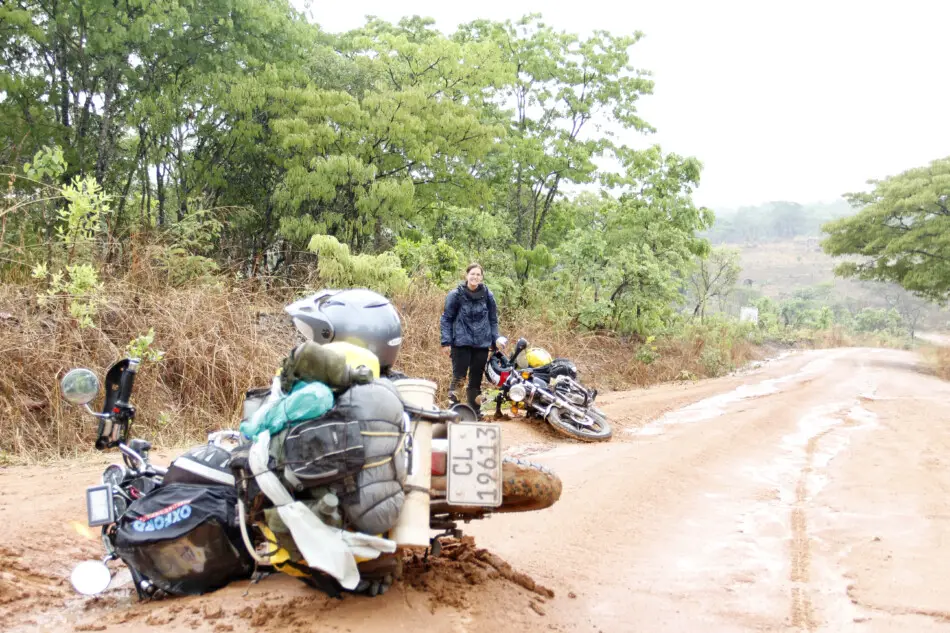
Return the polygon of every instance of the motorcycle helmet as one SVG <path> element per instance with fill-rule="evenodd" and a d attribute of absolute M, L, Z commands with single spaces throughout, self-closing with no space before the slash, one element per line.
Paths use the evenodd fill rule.
<path fill-rule="evenodd" d="M 337 290 L 322 290 L 312 295 L 294 302 L 285 307 L 285 311 L 290 315 L 297 330 L 308 339 L 322 345 L 334 342 L 346 342 L 371 351 L 378 358 L 380 370 L 384 372 L 394 364 L 402 343 L 402 330 L 398 312 L 387 298 L 373 291 L 362 288 Z"/>
<path fill-rule="evenodd" d="M 552 362 L 552 356 L 545 349 L 538 347 L 528 349 L 523 355 L 518 356 L 516 363 L 519 369 L 529 368 L 535 368 L 542 367 Z"/>
<path fill-rule="evenodd" d="M 485 371 L 485 375 L 488 379 L 490 383 L 496 386 L 500 386 L 504 384 L 513 368 L 513 367 L 501 353 L 494 353 L 489 359 Z"/>

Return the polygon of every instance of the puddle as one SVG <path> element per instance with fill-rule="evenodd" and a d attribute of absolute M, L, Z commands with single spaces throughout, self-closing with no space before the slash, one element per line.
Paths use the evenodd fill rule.
<path fill-rule="evenodd" d="M 724 415 L 728 406 L 734 403 L 780 393 L 790 385 L 803 381 L 828 369 L 841 354 L 825 355 L 806 364 L 799 371 L 783 377 L 765 380 L 757 383 L 741 385 L 732 391 L 707 398 L 669 413 L 638 428 L 628 429 L 626 433 L 637 435 L 658 435 L 663 433 L 666 426 L 676 424 L 689 424 L 709 420 Z"/>
<path fill-rule="evenodd" d="M 815 524 L 828 525 L 835 521 L 836 511 L 813 502 L 829 481 L 828 466 L 851 442 L 854 432 L 877 427 L 877 416 L 861 406 L 857 399 L 814 408 L 800 419 L 796 431 L 781 438 L 781 455 L 763 467 L 743 468 L 741 475 L 776 491 L 777 499 L 756 502 L 737 519 L 745 541 L 744 554 L 751 558 L 742 566 L 757 575 L 766 569 L 777 583 L 787 583 L 791 572 L 793 589 L 809 609 L 821 612 L 820 618 L 830 630 L 841 630 L 861 614 L 847 599 L 848 582 L 835 567 L 836 557 L 820 554 L 826 547 L 815 533 Z M 796 561 L 796 553 L 809 561 L 803 565 Z M 830 609 L 823 603 L 830 599 L 835 603 Z M 824 601 L 812 607 L 811 598 Z M 795 579 L 796 570 L 802 578 Z M 727 545 L 723 549 L 734 549 Z"/>
<path fill-rule="evenodd" d="M 552 443 L 533 442 L 510 446 L 503 452 L 503 456 L 520 459 L 532 456 L 549 453 L 556 445 Z"/>
<path fill-rule="evenodd" d="M 792 608 L 802 624 L 822 623 L 821 630 L 850 630 L 854 618 L 866 615 L 848 601 L 847 581 L 835 565 L 840 554 L 821 540 L 822 528 L 841 518 L 831 509 L 816 503 L 816 498 L 828 482 L 828 468 L 834 458 L 847 449 L 856 431 L 875 428 L 877 417 L 854 399 L 816 407 L 801 415 L 794 431 L 779 439 L 773 459 L 739 468 L 735 479 L 753 483 L 760 489 L 754 498 L 730 490 L 698 492 L 696 516 L 708 518 L 699 526 L 690 522 L 682 555 L 670 561 L 671 578 L 670 590 L 678 595 L 706 591 L 710 577 L 717 579 L 716 612 L 728 616 L 740 613 L 752 618 L 773 619 L 777 610 Z"/>

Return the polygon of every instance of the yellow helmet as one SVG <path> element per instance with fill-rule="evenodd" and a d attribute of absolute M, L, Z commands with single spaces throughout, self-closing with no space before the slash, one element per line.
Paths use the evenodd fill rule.
<path fill-rule="evenodd" d="M 372 372 L 374 378 L 378 378 L 380 374 L 380 366 L 378 356 L 368 349 L 345 341 L 335 341 L 326 344 L 322 347 L 335 350 L 341 353 L 345 356 L 347 365 L 353 368 L 363 365 L 367 366 Z"/>
<path fill-rule="evenodd" d="M 538 347 L 527 349 L 523 355 L 519 355 L 518 364 L 520 368 L 528 367 L 533 368 L 542 367 L 552 362 L 552 356 L 545 349 Z"/>

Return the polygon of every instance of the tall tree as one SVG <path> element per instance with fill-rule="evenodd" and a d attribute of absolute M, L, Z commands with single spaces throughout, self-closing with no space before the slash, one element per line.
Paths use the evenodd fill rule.
<path fill-rule="evenodd" d="M 485 118 L 478 105 L 497 68 L 497 54 L 484 42 L 455 42 L 431 28 L 431 20 L 403 20 L 397 27 L 374 19 L 365 28 L 343 35 L 336 45 L 343 56 L 334 63 L 336 74 L 358 79 L 358 86 L 346 90 L 321 86 L 315 78 L 304 87 L 287 89 L 283 99 L 271 108 L 277 115 L 272 125 L 286 154 L 287 173 L 276 190 L 275 199 L 290 226 L 330 232 L 357 250 L 391 246 L 391 237 L 423 211 L 438 203 L 473 204 L 485 186 L 477 179 L 479 162 L 494 146 L 502 130 Z"/>
<path fill-rule="evenodd" d="M 942 303 L 950 297 L 950 158 L 944 158 L 886 179 L 868 181 L 873 187 L 871 191 L 845 195 L 851 204 L 862 209 L 857 215 L 830 223 L 823 227 L 829 236 L 821 243 L 823 248 L 829 255 L 857 257 L 857 261 L 847 261 L 836 266 L 836 274 L 862 279 L 894 282 L 923 297 Z"/>
<path fill-rule="evenodd" d="M 652 92 L 653 83 L 647 72 L 633 67 L 630 49 L 643 35 L 638 32 L 630 36 L 614 36 L 602 30 L 585 39 L 574 34 L 558 32 L 542 22 L 539 15 L 529 15 L 516 22 L 494 23 L 482 20 L 463 26 L 455 36 L 460 41 L 489 41 L 501 53 L 504 66 L 504 81 L 493 97 L 494 106 L 506 116 L 507 132 L 505 146 L 494 157 L 494 172 L 502 186 L 502 206 L 514 218 L 514 239 L 526 249 L 534 249 L 538 244 L 554 203 L 566 186 L 596 182 L 599 174 L 596 159 L 603 156 L 614 157 L 621 148 L 615 141 L 615 133 L 620 130 L 653 131 L 639 116 L 636 107 L 639 97 Z"/>
<path fill-rule="evenodd" d="M 739 250 L 721 247 L 712 249 L 707 257 L 697 259 L 694 270 L 688 279 L 694 295 L 695 305 L 693 312 L 693 316 L 704 320 L 708 303 L 714 299 L 719 299 L 720 304 L 725 301 L 735 288 L 741 270 Z"/>

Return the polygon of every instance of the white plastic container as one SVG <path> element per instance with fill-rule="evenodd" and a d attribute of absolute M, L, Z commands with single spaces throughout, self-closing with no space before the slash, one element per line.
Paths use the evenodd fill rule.
<path fill-rule="evenodd" d="M 407 487 L 412 487 L 407 495 L 396 524 L 391 531 L 389 538 L 394 541 L 401 547 L 428 547 L 430 543 L 430 496 L 425 491 L 431 490 L 431 463 L 432 423 L 427 421 L 414 420 L 413 446 L 411 474 L 407 479 Z M 435 396 L 437 385 L 432 381 L 417 379 L 402 379 L 393 382 L 406 405 L 421 409 L 434 409 Z"/>
<path fill-rule="evenodd" d="M 435 395 L 437 387 L 436 383 L 432 381 L 421 379 L 399 379 L 393 383 L 405 403 L 411 406 L 422 409 L 434 409 Z"/>

